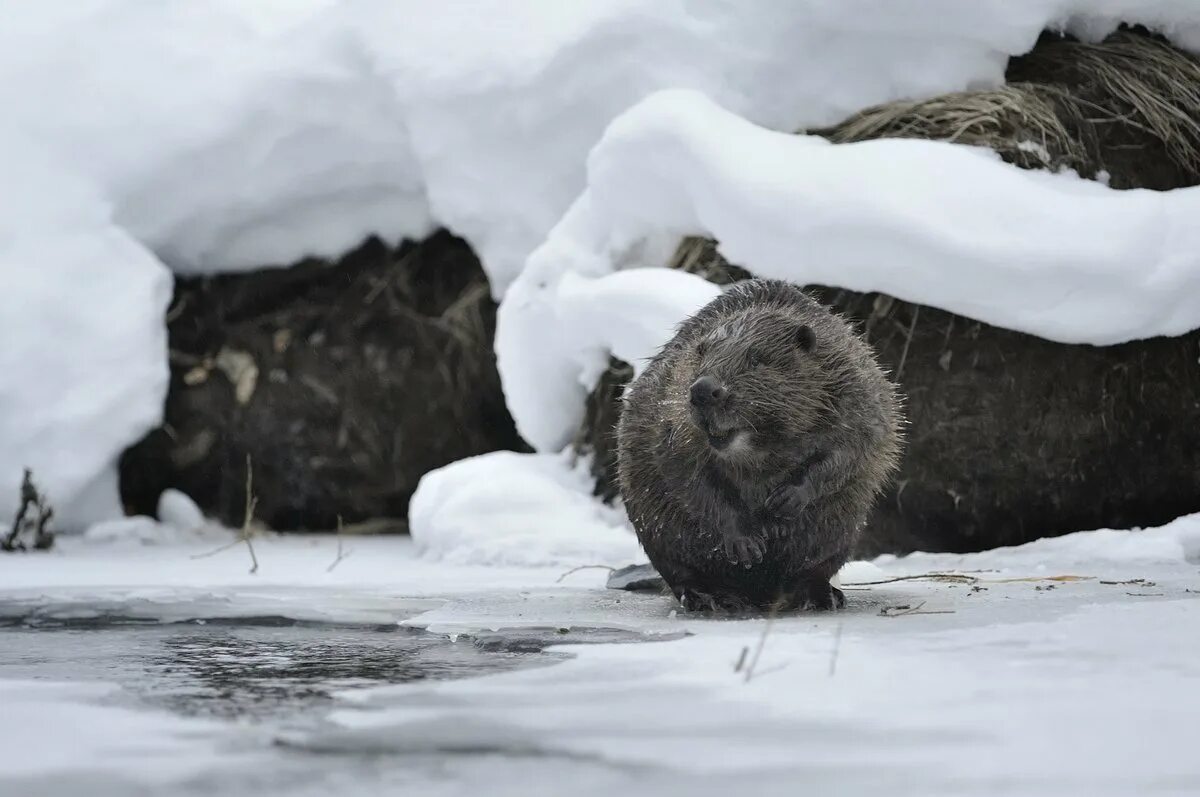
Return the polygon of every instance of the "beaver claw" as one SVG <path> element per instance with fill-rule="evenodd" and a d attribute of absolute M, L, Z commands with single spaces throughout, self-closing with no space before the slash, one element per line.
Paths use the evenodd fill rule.
<path fill-rule="evenodd" d="M 764 540 L 744 534 L 726 535 L 723 544 L 723 549 L 725 557 L 731 564 L 740 565 L 748 569 L 763 560 L 766 547 Z"/>
<path fill-rule="evenodd" d="M 811 486 L 807 481 L 800 484 L 784 484 L 777 487 L 768 495 L 764 506 L 769 515 L 782 518 L 796 518 L 809 505 L 816 496 Z"/>

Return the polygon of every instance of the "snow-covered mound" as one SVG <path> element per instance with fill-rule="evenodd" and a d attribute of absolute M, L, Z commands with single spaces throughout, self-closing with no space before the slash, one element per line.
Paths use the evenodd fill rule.
<path fill-rule="evenodd" d="M 32 144 L 0 131 L 0 150 L 20 157 L 0 157 L 0 462 L 0 514 L 6 525 L 15 514 L 23 468 L 31 467 L 37 487 L 50 496 L 59 526 L 78 525 L 119 514 L 115 464 L 120 451 L 159 419 L 168 378 L 166 334 L 163 318 L 171 292 L 171 275 L 151 253 L 112 222 L 110 209 L 87 182 L 61 169 Z"/>
<path fill-rule="evenodd" d="M 562 455 L 498 452 L 464 460 L 425 475 L 410 503 L 411 535 L 426 558 L 464 564 L 539 566 L 550 565 L 571 566 L 590 565 L 617 567 L 645 559 L 622 509 L 606 507 L 592 498 L 590 478 L 585 468 L 572 468 Z"/>
<path fill-rule="evenodd" d="M 1147 23 L 1187 46 L 1200 47 L 1198 15 L 1186 0 L 1026 0 L 981 4 L 936 0 L 861 3 L 619 0 L 561 3 L 550 0 L 487 0 L 453 4 L 387 0 L 152 3 L 131 0 L 31 3 L 5 2 L 0 30 L 0 148 L 5 170 L 47 157 L 42 176 L 28 185 L 5 181 L 0 258 L 6 265 L 2 335 L 5 361 L 20 361 L 0 379 L 0 516 L 11 512 L 22 465 L 32 463 L 63 518 L 100 519 L 116 512 L 112 461 L 155 421 L 166 382 L 161 320 L 168 279 L 157 260 L 180 272 L 207 272 L 344 251 L 372 231 L 394 240 L 442 224 L 467 238 L 480 254 L 499 296 L 585 185 L 584 157 L 612 118 L 657 89 L 692 88 L 758 125 L 781 130 L 833 122 L 869 104 L 1000 82 L 1008 55 L 1029 50 L 1042 28 L 1058 25 L 1099 37 L 1122 19 Z M 78 185 L 95 198 L 77 204 Z M 559 436 L 535 433 L 541 446 Z"/>
<path fill-rule="evenodd" d="M 564 446 L 583 415 L 583 396 L 608 352 L 646 354 L 660 347 L 683 314 L 671 312 L 704 296 L 703 279 L 682 273 L 674 276 L 673 303 L 660 302 L 653 323 L 639 307 L 642 323 L 636 330 L 623 322 L 631 296 L 664 294 L 662 269 L 616 270 L 640 240 L 670 232 L 718 238 L 722 255 L 761 276 L 884 293 L 1057 341 L 1107 344 L 1160 335 L 1178 335 L 1200 325 L 1200 189 L 1118 192 L 1075 175 L 1017 170 L 986 150 L 931 141 L 889 139 L 834 146 L 820 138 L 790 135 L 757 127 L 691 90 L 667 90 L 651 96 L 615 120 L 589 158 L 589 187 L 530 261 L 501 306 L 497 338 L 500 370 L 510 408 L 525 439 L 545 451 Z M 590 311 L 579 312 L 580 296 L 590 297 Z"/>

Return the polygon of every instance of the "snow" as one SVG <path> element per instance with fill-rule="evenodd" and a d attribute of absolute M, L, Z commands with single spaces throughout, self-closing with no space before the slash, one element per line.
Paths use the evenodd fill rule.
<path fill-rule="evenodd" d="M 785 2 L 610 0 L 568 5 L 544 0 L 484 0 L 449 5 L 371 0 L 147 5 L 136 0 L 87 0 L 64 5 L 8 2 L 0 35 L 0 149 L 6 189 L 0 243 L 7 279 L 2 308 L 6 379 L 0 387 L 0 515 L 10 512 L 22 465 L 33 464 L 67 529 L 119 515 L 112 464 L 121 451 L 158 422 L 166 375 L 161 319 L 170 283 L 164 264 L 177 273 L 211 273 L 343 252 L 373 231 L 392 241 L 446 225 L 478 250 L 497 296 L 503 295 L 587 182 L 584 159 L 613 118 L 660 88 L 694 89 L 754 123 L 777 131 L 833 122 L 869 104 L 999 83 L 1008 55 L 1027 51 L 1047 24 L 1099 37 L 1121 20 L 1146 22 L 1188 47 L 1200 47 L 1200 26 L 1187 0 L 1038 0 L 964 5 L 956 0 L 870 2 L 853 10 L 819 0 Z M 701 290 L 680 286 L 680 295 L 656 299 L 645 330 L 630 329 L 628 341 L 601 341 L 583 330 L 554 355 L 587 376 L 609 345 L 640 352 L 666 321 L 696 304 Z M 543 450 L 560 447 L 566 410 L 555 410 L 532 436 Z M 520 357 L 510 352 L 506 387 L 524 407 L 529 385 L 514 385 Z M 588 324 L 630 319 L 609 307 L 596 307 Z M 1135 322 L 1118 313 L 1112 335 L 1126 334 Z M 547 391 L 563 400 L 580 392 L 552 382 Z M 600 287 L 577 284 L 576 301 Z M 631 302 L 639 291 L 631 285 L 618 292 Z M 1187 227 L 1171 233 L 1186 244 Z"/>
<path fill-rule="evenodd" d="M 185 531 L 189 531 L 201 528 L 206 525 L 207 521 L 201 510 L 191 498 L 181 491 L 173 489 L 166 489 L 160 496 L 157 507 L 157 517 L 163 523 Z"/>
<path fill-rule="evenodd" d="M 105 684 L 78 684 L 38 681 L 0 681 L 0 702 L 5 708 L 4 720 L 0 725 L 0 742 L 4 749 L 4 774 L 0 780 L 0 791 L 5 781 L 15 784 L 43 783 L 70 793 L 74 790 L 94 794 L 98 785 L 119 784 L 121 772 L 137 772 L 137 782 L 161 785 L 220 763 L 219 751 L 211 744 L 196 743 L 200 733 L 214 729 L 206 722 L 143 712 L 102 703 L 117 690 Z M 70 746 L 60 744 L 65 729 L 70 728 Z"/>
<path fill-rule="evenodd" d="M 70 527 L 118 515 L 116 460 L 121 451 L 160 419 L 168 377 L 166 337 L 163 318 L 171 293 L 171 275 L 146 248 L 113 223 L 109 206 L 92 184 L 65 171 L 31 141 L 0 131 L 0 186 L 0 270 L 6 286 L 0 293 L 0 490 L 0 515 L 10 519 L 16 512 L 23 469 L 31 467 L 36 485 L 51 497 L 56 525 Z"/>
<path fill-rule="evenodd" d="M 418 547 L 428 559 L 464 564 L 568 566 L 582 562 L 593 565 L 616 567 L 645 559 L 621 509 L 605 507 L 590 495 L 591 478 L 583 461 L 573 468 L 564 455 L 526 455 L 509 452 L 497 452 L 467 459 L 424 475 L 410 503 L 410 532 Z"/>
<path fill-rule="evenodd" d="M 659 299 L 654 322 L 635 329 L 622 322 L 630 296 L 665 294 L 655 269 L 621 272 L 622 260 L 644 237 L 660 238 L 666 233 L 711 235 L 726 258 L 761 276 L 886 294 L 1065 343 L 1112 344 L 1160 335 L 1180 335 L 1200 326 L 1200 230 L 1192 221 L 1200 211 L 1200 189 L 1116 191 L 1074 175 L 1019 170 L 983 149 L 929 141 L 889 139 L 840 145 L 760 128 L 691 90 L 667 90 L 650 96 L 617 118 L 588 158 L 589 186 L 529 261 L 500 308 L 497 337 L 498 362 L 509 405 L 521 434 L 539 450 L 558 450 L 577 429 L 596 363 L 613 350 L 642 357 L 662 346 L 693 300 L 705 296 L 700 277 L 676 275 L 672 304 Z M 590 297 L 590 312 L 579 313 L 579 296 Z"/>
<path fill-rule="evenodd" d="M 733 621 L 688 617 L 669 598 L 604 590 L 602 570 L 582 570 L 559 581 L 560 567 L 478 566 L 430 560 L 408 539 L 365 537 L 350 540 L 353 553 L 328 572 L 337 547 L 333 537 L 261 537 L 256 544 L 262 569 L 252 576 L 241 548 L 202 558 L 210 543 L 144 546 L 66 538 L 55 553 L 0 557 L 0 616 L 77 617 L 88 611 L 151 619 L 280 615 L 331 622 L 398 623 L 449 635 L 518 627 L 624 628 L 656 640 L 687 631 L 682 640 L 560 647 L 570 658 L 550 666 L 455 681 L 423 681 L 343 692 L 338 701 L 278 727 L 252 730 L 236 722 L 187 720 L 113 692 L 113 685 L 0 681 L 6 720 L 0 732 L 0 787 L 37 791 L 91 765 L 126 783 L 178 788 L 218 750 L 233 794 L 294 788 L 257 784 L 256 771 L 287 771 L 275 742 L 317 753 L 321 771 L 369 782 L 379 767 L 404 768 L 414 793 L 472 793 L 468 785 L 492 784 L 487 793 L 529 793 L 528 756 L 579 795 L 611 794 L 613 787 L 666 794 L 793 793 L 798 782 L 847 794 L 1067 794 L 1193 793 L 1200 780 L 1191 729 L 1199 706 L 1200 644 L 1192 630 L 1200 619 L 1200 515 L 1157 529 L 1134 532 L 1089 532 L 982 554 L 891 557 L 850 565 L 842 574 L 850 605 L 843 612 Z M 49 742 L 53 728 L 78 728 L 78 751 L 69 756 Z M 603 542 L 569 562 L 584 565 L 603 553 Z M 441 762 L 432 774 L 420 775 L 427 756 Z M 745 649 L 755 669 L 734 671 Z M 886 616 L 905 605 L 921 612 Z M 926 578 L 863 584 L 908 576 Z"/>

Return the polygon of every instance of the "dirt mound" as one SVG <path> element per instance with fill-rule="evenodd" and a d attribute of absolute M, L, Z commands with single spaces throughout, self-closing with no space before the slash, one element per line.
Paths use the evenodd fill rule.
<path fill-rule="evenodd" d="M 178 281 L 169 320 L 171 383 L 163 425 L 126 453 L 121 462 L 122 496 L 128 511 L 151 514 L 163 489 L 174 486 L 192 496 L 204 510 L 234 525 L 240 524 L 244 506 L 246 455 L 252 459 L 258 518 L 277 529 L 334 529 L 339 515 L 348 523 L 390 519 L 392 528 L 403 528 L 409 499 L 420 477 L 429 470 L 477 453 L 522 446 L 504 404 L 492 348 L 496 309 L 478 259 L 464 242 L 444 232 L 394 250 L 374 238 L 337 262 L 311 260 L 285 268 Z"/>

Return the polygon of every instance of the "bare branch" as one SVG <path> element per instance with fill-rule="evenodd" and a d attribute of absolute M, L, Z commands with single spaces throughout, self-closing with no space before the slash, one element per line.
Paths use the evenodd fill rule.
<path fill-rule="evenodd" d="M 335 567 L 344 559 L 353 553 L 353 550 L 343 552 L 343 532 L 344 528 L 342 516 L 338 514 L 337 521 L 336 537 L 337 539 L 337 550 L 335 559 L 327 568 L 326 572 L 332 572 Z"/>

